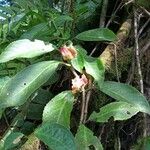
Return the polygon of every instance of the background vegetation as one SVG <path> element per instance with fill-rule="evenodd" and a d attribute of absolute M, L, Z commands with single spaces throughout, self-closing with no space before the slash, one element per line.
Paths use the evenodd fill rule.
<path fill-rule="evenodd" d="M 150 0 L 47 0 L 1 0 L 0 3 L 0 99 L 0 149 L 5 150 L 12 149 L 31 150 L 47 149 L 60 150 L 86 150 L 91 149 L 102 150 L 150 150 L 150 134 L 149 121 L 150 107 L 148 102 L 150 98 L 150 30 Z M 86 79 L 77 90 L 73 91 L 73 80 L 79 78 L 79 86 L 84 74 Z M 65 49 L 70 55 L 66 57 L 61 51 Z M 75 54 L 71 52 L 75 50 Z"/>

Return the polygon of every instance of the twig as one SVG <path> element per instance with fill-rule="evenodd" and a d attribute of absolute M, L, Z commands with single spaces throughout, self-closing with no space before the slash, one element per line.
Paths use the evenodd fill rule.
<path fill-rule="evenodd" d="M 150 12 L 143 7 L 139 5 L 139 6 L 145 13 L 146 14 L 150 17 Z"/>
<path fill-rule="evenodd" d="M 112 13 L 111 17 L 107 23 L 106 25 L 106 29 L 108 27 L 114 18 L 114 17 L 120 8 L 121 8 L 122 2 L 120 2 L 120 3 L 116 9 L 115 11 L 114 9 L 114 13 Z M 117 2 L 116 3 L 117 5 Z"/>
<path fill-rule="evenodd" d="M 104 27 L 105 26 L 106 16 L 108 3 L 108 0 L 103 0 L 102 9 L 100 17 L 99 27 Z"/>
<path fill-rule="evenodd" d="M 101 28 L 105 26 L 106 16 L 107 10 L 108 0 L 103 0 L 102 3 L 102 9 L 100 17 L 99 26 Z M 96 46 L 95 46 L 90 54 L 90 56 L 92 56 L 96 50 L 100 43 L 97 43 Z"/>
<path fill-rule="evenodd" d="M 84 119 L 85 105 L 86 101 L 85 94 L 85 89 L 83 87 L 82 92 L 82 100 L 81 111 L 80 120 L 80 124 L 82 124 L 83 123 L 84 125 Z"/>
<path fill-rule="evenodd" d="M 134 0 L 130 0 L 123 5 L 127 5 L 134 2 Z"/>
<path fill-rule="evenodd" d="M 89 90 L 86 96 L 85 106 L 84 113 L 84 124 L 86 122 L 88 111 L 89 102 L 91 97 L 92 92 L 93 91 Z"/>
<path fill-rule="evenodd" d="M 135 54 L 134 52 L 132 58 L 132 62 L 129 72 L 128 77 L 126 81 L 127 84 L 130 84 L 131 83 L 134 76 L 135 70 Z"/>
<path fill-rule="evenodd" d="M 141 50 L 141 52 L 140 59 L 141 59 L 150 46 L 150 38 L 145 45 Z"/>
<path fill-rule="evenodd" d="M 113 42 L 114 49 L 115 63 L 115 68 L 118 82 L 120 82 L 119 75 L 118 67 L 117 56 L 117 48 L 115 44 Z"/>
<path fill-rule="evenodd" d="M 135 48 L 136 58 L 137 66 L 139 77 L 140 85 L 140 89 L 141 93 L 145 94 L 144 93 L 143 79 L 142 74 L 140 60 L 139 50 L 138 35 L 138 22 L 139 24 L 138 19 L 138 14 L 136 10 L 134 8 L 134 29 L 135 43 Z M 147 135 L 147 123 L 146 114 L 143 114 L 143 131 L 144 129 L 143 133 L 143 137 L 146 137 Z"/>
<path fill-rule="evenodd" d="M 105 123 L 102 127 L 101 131 L 99 135 L 99 139 L 101 140 L 101 137 L 104 132 L 105 127 Z"/>
<path fill-rule="evenodd" d="M 10 126 L 10 125 L 6 116 L 5 112 L 4 111 L 3 115 L 6 123 L 9 128 Z"/>
<path fill-rule="evenodd" d="M 70 68 L 72 72 L 75 77 L 78 77 L 78 74 L 77 74 L 75 69 L 72 67 Z"/>
<path fill-rule="evenodd" d="M 89 56 L 92 56 L 96 50 L 99 45 L 99 43 L 97 44 L 96 45 L 92 51 Z"/>
<path fill-rule="evenodd" d="M 136 58 L 137 66 L 139 77 L 140 85 L 140 89 L 141 93 L 144 93 L 143 83 L 143 79 L 142 74 L 140 60 L 139 50 L 138 35 L 138 15 L 135 9 L 134 14 L 134 30 L 135 44 L 135 48 Z"/>
<path fill-rule="evenodd" d="M 149 23 L 150 22 L 150 18 L 149 18 L 142 27 L 139 31 L 138 34 L 138 39 L 139 37 L 145 28 Z"/>

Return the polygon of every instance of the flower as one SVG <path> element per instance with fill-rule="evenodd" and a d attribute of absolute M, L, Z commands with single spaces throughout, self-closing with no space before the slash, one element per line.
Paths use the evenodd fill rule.
<path fill-rule="evenodd" d="M 88 84 L 88 80 L 87 77 L 83 74 L 81 77 L 77 76 L 73 79 L 72 80 L 72 91 L 74 94 L 78 92 L 80 92 L 84 89 L 82 88 L 86 88 L 84 87 Z"/>
<path fill-rule="evenodd" d="M 76 49 L 71 45 L 69 46 L 64 45 L 64 46 L 60 48 L 60 51 L 62 55 L 64 60 L 72 60 L 75 56 L 76 58 L 77 53 Z"/>

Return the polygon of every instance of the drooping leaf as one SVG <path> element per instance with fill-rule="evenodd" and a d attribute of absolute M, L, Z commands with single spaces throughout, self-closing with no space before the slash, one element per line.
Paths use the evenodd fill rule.
<path fill-rule="evenodd" d="M 74 98 L 72 93 L 70 92 L 72 91 L 64 91 L 66 92 L 62 92 L 56 96 L 51 100 L 50 101 L 45 107 L 43 113 L 43 122 L 48 122 L 53 123 L 51 122 L 57 123 L 69 128 L 70 122 L 70 116 L 73 106 Z"/>
<path fill-rule="evenodd" d="M 101 108 L 100 107 L 100 112 L 98 113 L 94 112 L 90 115 L 89 119 L 93 121 L 100 122 L 107 122 L 110 117 L 113 117 L 115 121 L 118 120 L 126 120 L 130 118 L 139 112 L 139 110 L 137 108 L 130 104 L 126 102 L 114 102 L 110 103 L 106 105 Z"/>
<path fill-rule="evenodd" d="M 4 149 L 7 150 L 13 149 L 15 147 L 20 143 L 21 139 L 21 138 L 25 135 L 20 132 L 13 132 L 5 139 L 4 144 Z"/>
<path fill-rule="evenodd" d="M 76 37 L 78 40 L 87 41 L 114 41 L 116 39 L 116 35 L 110 30 L 106 28 L 96 28 L 98 29 L 94 29 L 86 31 L 85 31 L 77 35 Z"/>
<path fill-rule="evenodd" d="M 12 106 L 19 106 L 25 103 L 26 101 L 32 93 L 36 90 L 49 79 L 50 76 L 54 73 L 60 62 L 56 61 L 43 61 L 29 66 L 18 73 L 8 81 L 1 91 L 0 98 L 0 108 L 4 108 Z"/>
<path fill-rule="evenodd" d="M 24 39 L 20 40 L 13 42 L 7 46 L 5 50 L 0 56 L 0 63 L 2 63 L 12 60 L 16 58 L 30 58 L 34 57 L 50 52 L 54 50 L 54 48 L 52 44 L 47 44 L 47 45 L 42 41 L 39 40 L 31 41 L 27 39 Z"/>
<path fill-rule="evenodd" d="M 63 126 L 59 124 L 53 123 L 52 124 L 48 123 L 45 123 L 35 131 L 35 135 L 42 141 L 47 145 L 48 145 L 49 148 L 55 150 L 77 150 L 76 147 L 73 135 L 72 134 L 68 129 Z"/>
<path fill-rule="evenodd" d="M 87 57 L 85 61 L 84 59 L 84 66 L 87 73 L 93 77 L 95 81 L 98 85 L 100 87 L 102 86 L 104 79 L 104 67 L 100 59 L 95 58 Z"/>
<path fill-rule="evenodd" d="M 101 90 L 101 91 L 110 96 L 118 101 L 123 101 L 128 103 L 136 107 L 139 111 L 150 114 L 150 107 L 148 101 L 146 99 L 138 90 L 131 86 L 126 84 L 115 82 L 109 81 L 105 81 L 107 82 L 104 82 L 102 87 Z"/>
<path fill-rule="evenodd" d="M 80 125 L 79 127 L 76 135 L 75 138 L 77 146 L 77 149 L 80 150 L 90 150 L 89 147 L 89 146 L 93 145 L 95 149 L 96 150 L 103 150 L 102 144 L 101 143 L 97 137 L 93 135 L 94 133 L 89 129 L 83 125 Z"/>

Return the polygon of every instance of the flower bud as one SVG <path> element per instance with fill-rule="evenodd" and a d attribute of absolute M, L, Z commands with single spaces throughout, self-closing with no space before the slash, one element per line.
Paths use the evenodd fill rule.
<path fill-rule="evenodd" d="M 76 58 L 77 53 L 76 49 L 71 45 L 67 47 L 65 44 L 64 46 L 60 48 L 60 51 L 63 57 L 63 59 L 67 61 L 68 60 L 72 60 L 75 56 Z"/>
<path fill-rule="evenodd" d="M 87 77 L 83 74 L 81 77 L 77 76 L 73 79 L 72 80 L 72 91 L 74 94 L 78 92 L 81 92 L 83 88 L 86 88 L 84 87 L 88 84 L 88 80 Z"/>

